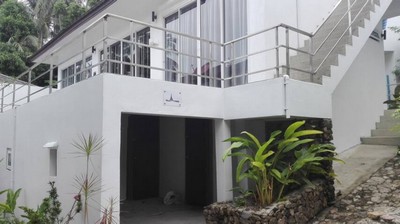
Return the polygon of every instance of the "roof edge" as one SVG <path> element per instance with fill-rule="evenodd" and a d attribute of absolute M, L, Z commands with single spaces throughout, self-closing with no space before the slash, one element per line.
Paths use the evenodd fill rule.
<path fill-rule="evenodd" d="M 118 0 L 104 0 L 98 4 L 93 7 L 86 13 L 74 22 L 69 26 L 54 37 L 31 56 L 29 58 L 30 62 L 35 60 L 42 55 L 48 50 L 74 31 L 88 21 L 100 13 L 111 5 L 117 1 Z"/>

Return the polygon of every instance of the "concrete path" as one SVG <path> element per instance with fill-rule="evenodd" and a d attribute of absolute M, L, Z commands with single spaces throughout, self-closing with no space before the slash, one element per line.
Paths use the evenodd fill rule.
<path fill-rule="evenodd" d="M 340 183 L 337 181 L 335 184 L 336 192 L 340 191 L 342 195 L 346 195 L 352 191 L 356 187 L 365 181 L 388 161 L 395 156 L 398 150 L 396 146 L 370 145 L 358 145 L 338 155 L 339 158 L 345 161 L 345 164 L 339 163 L 334 163 L 334 170 Z"/>

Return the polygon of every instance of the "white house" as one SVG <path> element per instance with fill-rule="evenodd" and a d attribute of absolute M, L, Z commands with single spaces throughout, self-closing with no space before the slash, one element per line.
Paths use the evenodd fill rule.
<path fill-rule="evenodd" d="M 118 197 L 121 201 L 163 196 L 170 190 L 177 192 L 187 204 L 201 204 L 232 199 L 232 161 L 221 161 L 222 152 L 229 146 L 223 140 L 245 129 L 262 137 L 270 123 L 295 118 L 331 118 L 333 123 L 334 140 L 338 153 L 360 143 L 360 136 L 368 136 L 385 107 L 382 103 L 386 98 L 385 56 L 383 42 L 381 38 L 382 20 L 400 14 L 400 0 L 298 0 L 294 1 L 264 0 L 149 0 L 145 1 L 119 0 L 105 0 L 40 49 L 32 58 L 35 62 L 49 64 L 50 68 L 46 75 L 52 84 L 57 82 L 58 92 L 49 87 L 43 90 L 49 94 L 17 107 L 14 103 L 22 97 L 15 91 L 10 94 L 12 107 L 3 108 L 0 117 L 0 150 L 12 156 L 12 163 L 0 171 L 0 188 L 24 188 L 20 203 L 34 208 L 45 196 L 48 180 L 55 180 L 63 203 L 66 208 L 73 203 L 73 178 L 84 170 L 84 161 L 73 154 L 75 148 L 70 144 L 82 134 L 92 133 L 105 139 L 105 144 L 92 163 L 101 181 L 102 191 L 93 198 L 97 203 L 90 217 L 93 222 L 100 218 L 99 208 L 106 205 L 109 197 Z M 29 71 L 19 78 L 29 76 Z"/>

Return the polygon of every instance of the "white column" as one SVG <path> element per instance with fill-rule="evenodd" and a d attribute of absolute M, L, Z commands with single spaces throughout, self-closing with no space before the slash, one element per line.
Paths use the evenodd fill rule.
<path fill-rule="evenodd" d="M 216 173 L 216 177 L 217 201 L 221 201 L 232 200 L 233 196 L 232 190 L 232 161 L 229 156 L 223 163 L 222 159 L 224 151 L 231 145 L 227 142 L 222 142 L 227 138 L 231 137 L 230 122 L 231 121 L 227 121 L 220 119 L 215 120 L 215 143 Z"/>

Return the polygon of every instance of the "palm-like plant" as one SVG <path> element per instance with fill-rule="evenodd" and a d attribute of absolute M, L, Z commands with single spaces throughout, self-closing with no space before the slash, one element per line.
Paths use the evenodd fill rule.
<path fill-rule="evenodd" d="M 229 156 L 234 157 L 239 157 L 240 160 L 236 169 L 236 181 L 240 182 L 246 179 L 254 181 L 256 190 L 255 194 L 255 198 L 260 206 L 268 205 L 277 200 L 280 200 L 286 186 L 293 184 L 310 183 L 308 176 L 309 173 L 316 173 L 324 175 L 331 175 L 321 167 L 321 161 L 330 160 L 336 160 L 333 156 L 333 146 L 329 144 L 318 144 L 307 146 L 315 140 L 311 136 L 323 133 L 317 130 L 297 130 L 306 123 L 303 121 L 299 121 L 290 125 L 284 133 L 283 137 L 281 137 L 282 131 L 274 131 L 266 142 L 261 143 L 255 136 L 248 132 L 241 132 L 246 137 L 233 137 L 226 140 L 232 143 L 223 155 L 223 161 Z M 306 136 L 310 138 L 303 138 Z"/>
<path fill-rule="evenodd" d="M 89 206 L 88 202 L 92 195 L 100 191 L 101 188 L 99 186 L 100 182 L 99 178 L 90 172 L 89 165 L 91 162 L 91 157 L 96 153 L 101 150 L 104 144 L 104 140 L 102 138 L 89 134 L 89 136 L 81 135 L 79 142 L 74 142 L 73 145 L 78 150 L 77 154 L 86 158 L 86 171 L 80 176 L 76 176 L 75 180 L 77 184 L 77 188 L 79 189 L 79 202 L 77 199 L 76 202 L 81 203 L 80 196 L 83 193 L 83 200 L 84 222 L 88 224 L 88 206 Z"/>

